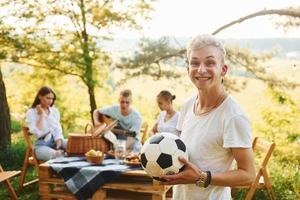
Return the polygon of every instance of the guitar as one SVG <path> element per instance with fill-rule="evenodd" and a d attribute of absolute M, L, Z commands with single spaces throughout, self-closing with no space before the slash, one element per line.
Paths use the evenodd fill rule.
<path fill-rule="evenodd" d="M 110 130 L 111 131 L 116 134 L 119 134 L 127 136 L 135 137 L 136 135 L 137 134 L 133 131 L 128 130 L 121 127 L 118 120 L 114 119 L 111 117 L 107 115 L 103 114 L 100 113 L 99 117 L 99 121 L 102 123 L 96 127 L 95 128 L 93 132 L 93 136 L 100 137 L 108 131 Z"/>

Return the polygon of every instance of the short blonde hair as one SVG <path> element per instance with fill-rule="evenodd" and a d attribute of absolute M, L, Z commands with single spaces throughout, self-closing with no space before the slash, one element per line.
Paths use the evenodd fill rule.
<path fill-rule="evenodd" d="M 191 40 L 190 41 L 186 47 L 188 60 L 192 50 L 200 49 L 207 46 L 213 46 L 217 48 L 220 52 L 222 57 L 222 62 L 224 63 L 225 61 L 226 51 L 221 40 L 220 40 L 216 38 L 211 35 L 207 34 L 202 34 L 204 35 L 198 35 Z"/>
<path fill-rule="evenodd" d="M 127 89 L 125 89 L 120 92 L 120 96 L 125 97 L 131 97 L 132 95 L 132 94 L 131 90 Z"/>

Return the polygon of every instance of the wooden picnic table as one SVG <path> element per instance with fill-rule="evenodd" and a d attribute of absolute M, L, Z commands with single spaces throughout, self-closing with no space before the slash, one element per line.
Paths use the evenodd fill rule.
<path fill-rule="evenodd" d="M 99 188 L 93 195 L 91 199 L 94 200 L 99 200 L 106 199 L 107 193 L 108 190 L 127 191 L 137 193 L 142 193 L 147 194 L 152 196 L 152 200 L 166 200 L 166 192 L 172 187 L 170 186 L 160 185 L 159 182 L 154 180 L 150 177 L 142 170 L 131 170 L 122 173 L 119 177 L 112 182 L 106 184 Z M 55 171 L 51 169 L 48 163 L 44 163 L 39 165 L 39 192 L 40 198 L 44 200 L 57 199 L 64 199 L 68 200 L 77 198 L 70 192 L 65 185 L 63 180 Z"/>

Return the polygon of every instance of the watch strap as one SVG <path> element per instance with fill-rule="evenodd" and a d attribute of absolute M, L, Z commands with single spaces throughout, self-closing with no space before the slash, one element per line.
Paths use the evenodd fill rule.
<path fill-rule="evenodd" d="M 211 174 L 211 172 L 210 171 L 206 171 L 207 175 L 207 177 L 204 183 L 204 188 L 208 187 L 209 186 L 211 182 L 211 177 L 212 179 Z"/>

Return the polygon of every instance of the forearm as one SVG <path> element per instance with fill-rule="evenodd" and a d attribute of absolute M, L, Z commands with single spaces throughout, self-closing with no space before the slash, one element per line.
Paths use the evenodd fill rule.
<path fill-rule="evenodd" d="M 212 173 L 212 177 L 211 184 L 221 186 L 239 186 L 248 185 L 252 182 L 254 181 L 256 173 L 255 172 L 255 167 L 254 163 L 253 152 L 251 148 L 231 148 L 231 150 L 235 159 L 237 163 L 237 168 L 238 169 L 229 171 L 222 173 Z"/>
<path fill-rule="evenodd" d="M 157 129 L 157 123 L 156 123 L 151 130 L 151 133 L 149 134 L 153 135 L 157 133 L 158 132 Z"/>
<path fill-rule="evenodd" d="M 238 170 L 234 170 L 221 173 L 212 173 L 211 185 L 222 186 L 231 186 L 229 187 L 236 186 L 242 186 L 251 184 L 253 181 L 253 173 L 242 169 L 236 169 Z"/>
<path fill-rule="evenodd" d="M 60 149 L 62 146 L 62 139 L 59 139 L 55 141 L 56 145 L 56 149 Z"/>
<path fill-rule="evenodd" d="M 102 123 L 99 121 L 100 115 L 100 114 L 98 110 L 94 110 L 93 114 L 93 118 L 94 126 L 98 126 Z"/>
<path fill-rule="evenodd" d="M 29 132 L 35 135 L 37 139 L 38 138 L 39 138 L 43 137 L 49 133 L 49 131 L 45 130 L 44 131 L 42 125 L 39 125 L 38 127 L 38 123 L 40 122 L 36 121 L 36 122 L 32 122 L 27 124 L 29 129 Z"/>
<path fill-rule="evenodd" d="M 43 114 L 39 114 L 41 115 L 38 115 L 38 119 L 36 125 L 36 127 L 40 130 L 44 129 L 43 128 L 44 118 L 45 118 Z"/>
<path fill-rule="evenodd" d="M 118 134 L 129 136 L 134 137 L 136 136 L 136 133 L 133 131 L 128 130 L 124 129 L 117 128 L 113 128 L 112 131 L 113 133 Z"/>
<path fill-rule="evenodd" d="M 61 124 L 59 124 L 55 126 L 50 129 L 50 132 L 53 136 L 54 140 L 56 141 L 60 140 L 64 138 L 62 131 L 62 129 L 60 125 Z"/>
<path fill-rule="evenodd" d="M 37 128 L 31 128 L 33 129 L 29 128 L 29 132 L 35 135 L 37 139 L 38 138 L 41 138 L 47 135 L 48 134 L 50 133 L 48 132 L 44 132 L 40 130 L 36 127 Z"/>

